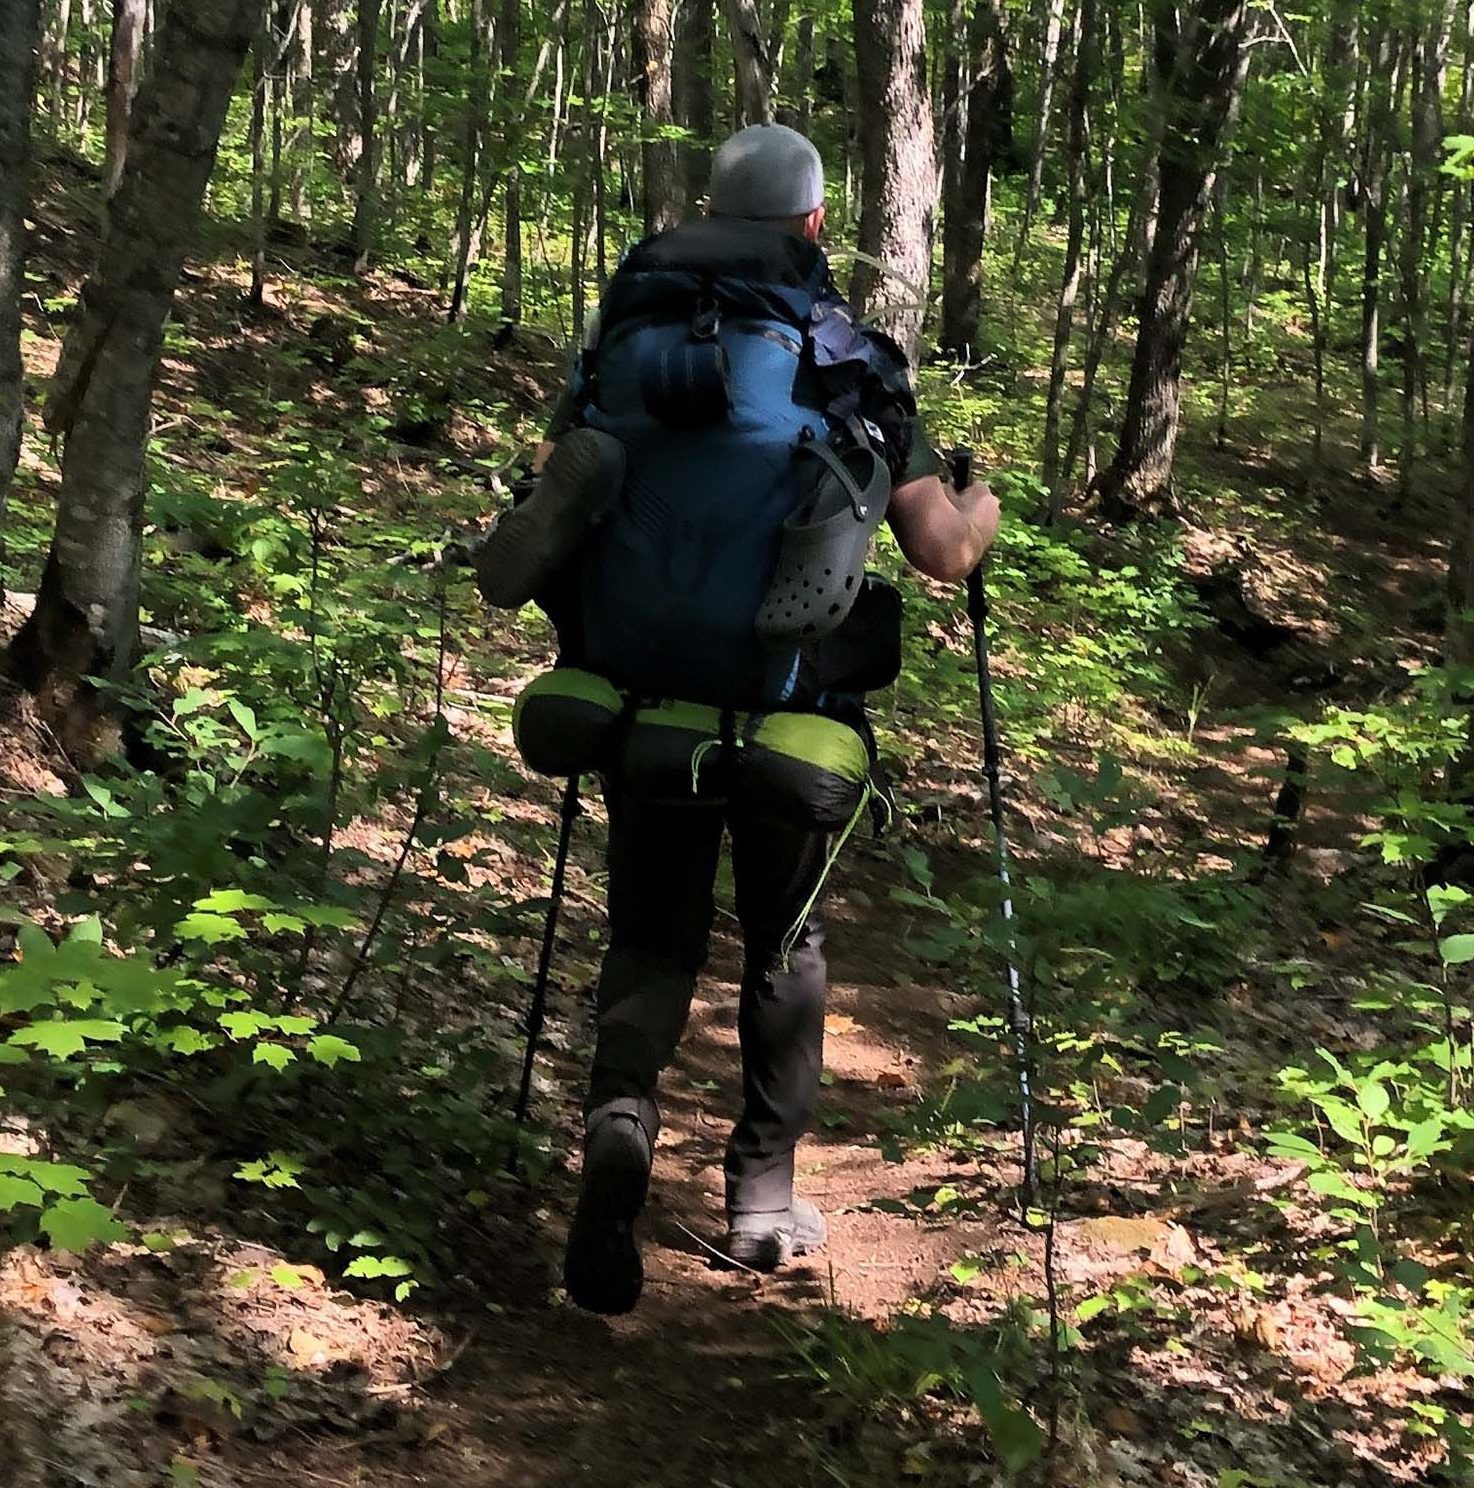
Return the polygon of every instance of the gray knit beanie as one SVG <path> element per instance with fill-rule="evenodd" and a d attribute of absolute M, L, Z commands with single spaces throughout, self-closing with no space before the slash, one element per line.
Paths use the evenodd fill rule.
<path fill-rule="evenodd" d="M 713 163 L 709 195 L 712 210 L 720 215 L 757 220 L 787 219 L 806 215 L 824 203 L 824 168 L 817 149 L 806 137 L 781 124 L 758 124 L 747 127 L 729 138 L 718 150 Z"/>

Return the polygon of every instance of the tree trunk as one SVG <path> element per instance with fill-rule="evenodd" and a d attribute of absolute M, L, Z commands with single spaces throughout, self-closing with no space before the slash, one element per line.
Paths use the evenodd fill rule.
<path fill-rule="evenodd" d="M 456 266 L 448 319 L 454 324 L 463 322 L 466 314 L 469 276 L 472 260 L 476 187 L 482 143 L 488 128 L 489 106 L 489 77 L 486 26 L 487 0 L 470 0 L 470 71 L 464 135 L 461 192 L 455 232 Z"/>
<path fill-rule="evenodd" d="M 684 194 L 676 145 L 669 133 L 675 121 L 672 78 L 674 39 L 671 0 L 637 0 L 634 10 L 634 33 L 637 91 L 643 108 L 642 167 L 644 182 L 644 222 L 646 234 L 658 233 L 676 225 L 681 220 Z"/>
<path fill-rule="evenodd" d="M 812 126 L 815 65 L 815 24 L 813 14 L 806 13 L 800 17 L 797 26 L 793 73 L 794 78 L 793 87 L 794 110 L 793 127 L 799 132 L 807 136 Z"/>
<path fill-rule="evenodd" d="M 123 167 L 126 150 L 130 115 L 137 86 L 147 10 L 146 0 L 113 0 L 113 20 L 109 58 L 106 110 L 106 149 L 104 183 L 104 196 L 109 198 L 116 189 Z"/>
<path fill-rule="evenodd" d="M 258 307 L 264 304 L 265 291 L 267 216 L 265 199 L 267 96 L 269 81 L 269 53 L 273 45 L 270 27 L 264 24 L 256 38 L 253 54 L 252 83 L 252 105 L 249 132 L 249 144 L 251 156 L 252 206 L 252 276 L 247 298 L 250 304 Z"/>
<path fill-rule="evenodd" d="M 1381 466 L 1380 411 L 1381 273 L 1387 234 L 1388 203 L 1387 198 L 1391 130 L 1393 122 L 1391 74 L 1394 54 L 1393 29 L 1382 6 L 1365 6 L 1369 31 L 1367 51 L 1370 67 L 1364 165 L 1362 175 L 1365 240 L 1362 299 L 1362 422 L 1361 455 L 1370 470 L 1377 471 Z"/>
<path fill-rule="evenodd" d="M 928 300 L 936 204 L 937 177 L 931 103 L 927 83 L 923 0 L 879 0 L 855 8 L 855 53 L 858 72 L 859 110 L 867 122 L 863 133 L 865 189 L 859 235 L 859 252 L 850 296 L 859 310 L 892 334 L 915 362 Z"/>
<path fill-rule="evenodd" d="M 1048 488 L 1050 513 L 1056 512 L 1062 488 L 1061 472 L 1063 452 L 1060 446 L 1061 422 L 1076 308 L 1082 275 L 1088 190 L 1087 173 L 1090 150 L 1090 99 L 1096 68 L 1096 0 L 1080 0 L 1074 21 L 1074 68 L 1070 99 L 1069 148 L 1070 207 L 1065 264 L 1057 310 L 1050 381 L 1047 399 L 1042 463 L 1044 484 Z"/>
<path fill-rule="evenodd" d="M 69 42 L 71 10 L 71 0 L 58 0 L 45 28 L 42 40 L 41 66 L 48 103 L 50 129 L 53 136 L 61 133 L 68 114 L 67 94 L 70 77 Z"/>
<path fill-rule="evenodd" d="M 1452 415 L 1458 366 L 1464 342 L 1464 320 L 1465 304 L 1463 296 L 1465 265 L 1469 259 L 1468 234 L 1471 201 L 1474 197 L 1474 184 L 1466 180 L 1455 180 L 1450 232 L 1450 265 L 1447 316 L 1447 344 L 1445 356 L 1443 399 L 1445 409 Z M 1474 0 L 1464 0 L 1462 26 L 1463 60 L 1458 123 L 1455 132 L 1467 135 L 1474 132 Z"/>
<path fill-rule="evenodd" d="M 1039 71 L 1039 94 L 1036 106 L 1034 136 L 1022 239 L 1026 239 L 1037 212 L 1041 195 L 1059 56 L 1063 32 L 1065 0 L 1047 0 L 1048 10 Z"/>
<path fill-rule="evenodd" d="M 773 65 L 770 50 L 766 41 L 757 0 L 725 0 L 733 57 L 736 93 L 736 114 L 739 127 L 773 121 Z"/>
<path fill-rule="evenodd" d="M 1444 648 L 1444 666 L 1450 673 L 1467 675 L 1474 666 L 1474 346 L 1470 346 L 1464 408 L 1461 504 L 1451 546 L 1447 588 L 1447 614 Z M 1454 801 L 1468 802 L 1474 795 L 1474 737 L 1466 738 L 1463 756 L 1449 765 L 1448 792 Z"/>
<path fill-rule="evenodd" d="M 362 143 L 355 183 L 355 209 L 352 230 L 355 274 L 366 273 L 373 251 L 377 228 L 380 143 L 377 115 L 376 69 L 382 0 L 358 0 L 357 23 L 357 61 L 358 117 L 361 125 Z"/>
<path fill-rule="evenodd" d="M 24 395 L 20 308 L 26 259 L 25 217 L 30 189 L 31 115 L 36 83 L 37 46 L 40 35 L 40 0 L 13 0 L 0 8 L 0 158 L 7 166 L 0 174 L 0 604 L 4 600 L 5 530 L 9 491 L 18 464 L 23 427 Z"/>
<path fill-rule="evenodd" d="M 1399 500 L 1405 502 L 1411 495 L 1417 460 L 1417 405 L 1426 351 L 1425 247 L 1437 248 L 1438 231 L 1428 231 L 1428 193 L 1436 186 L 1443 129 L 1441 99 L 1452 20 L 1451 0 L 1438 0 L 1419 35 L 1410 38 L 1413 55 L 1411 152 L 1407 165 L 1407 212 L 1403 230 L 1401 263 L 1404 333 L 1402 407 L 1403 421 L 1399 468 Z"/>
<path fill-rule="evenodd" d="M 192 0 L 171 5 L 164 12 L 148 77 L 139 93 L 124 173 L 107 215 L 97 268 L 82 290 L 78 315 L 67 338 L 46 412 L 46 428 L 65 439 L 56 524 L 36 606 L 5 657 L 5 670 L 23 689 L 42 695 L 54 715 L 86 728 L 95 701 L 81 684 L 89 675 L 120 680 L 132 662 L 138 628 L 139 562 L 150 407 L 168 313 L 208 182 L 235 80 L 258 25 L 260 0 Z"/>
<path fill-rule="evenodd" d="M 95 7 L 99 0 L 78 0 L 80 43 L 77 74 L 78 85 L 73 125 L 79 135 L 84 135 L 90 123 L 92 109 L 95 98 L 106 96 L 106 55 L 96 43 Z"/>
<path fill-rule="evenodd" d="M 504 259 L 501 314 L 504 324 L 520 324 L 523 311 L 523 250 L 521 205 L 520 134 L 525 111 L 514 111 L 509 104 L 518 95 L 517 82 L 521 40 L 521 0 L 504 0 L 499 23 L 499 54 L 509 105 L 507 113 L 510 134 L 504 204 Z"/>
<path fill-rule="evenodd" d="M 1159 66 L 1166 81 L 1160 95 L 1167 117 L 1159 155 L 1160 205 L 1151 253 L 1122 435 L 1115 459 L 1095 483 L 1107 516 L 1117 520 L 1170 508 L 1172 473 L 1179 425 L 1182 357 L 1189 329 L 1205 214 L 1212 195 L 1219 158 L 1237 115 L 1252 52 L 1247 46 L 1248 8 L 1247 0 L 1203 0 L 1185 33 L 1177 33 L 1169 9 L 1159 13 Z"/>
<path fill-rule="evenodd" d="M 999 157 L 1011 146 L 1013 122 L 1013 82 L 1008 53 L 1005 10 L 1000 0 L 975 0 L 965 39 L 958 35 L 972 70 L 965 69 L 959 56 L 949 60 L 945 106 L 943 180 L 943 283 L 941 340 L 945 347 L 965 354 L 977 347 L 981 328 L 982 258 L 988 232 L 991 176 Z M 956 13 L 959 33 L 962 19 L 960 3 Z"/>
<path fill-rule="evenodd" d="M 298 0 L 295 19 L 295 28 L 288 51 L 287 79 L 292 113 L 292 131 L 287 147 L 291 162 L 289 196 L 292 215 L 298 222 L 307 223 L 311 220 L 310 180 L 311 176 L 315 103 L 313 83 L 314 43 L 312 0 Z"/>
<path fill-rule="evenodd" d="M 712 77 L 712 57 L 715 27 L 714 0 L 681 0 L 677 17 L 676 52 L 673 85 L 673 104 L 677 122 L 694 136 L 681 144 L 680 157 L 686 208 L 694 212 L 709 185 L 712 140 L 716 132 Z"/>
<path fill-rule="evenodd" d="M 324 0 L 325 51 L 330 78 L 333 131 L 332 159 L 341 181 L 350 185 L 355 181 L 363 149 L 363 124 L 360 116 L 356 58 L 357 50 L 353 0 Z"/>
<path fill-rule="evenodd" d="M 422 172 L 423 198 L 427 214 L 431 211 L 439 161 L 438 132 L 427 124 L 423 149 Z M 441 25 L 438 0 L 427 0 L 425 14 L 424 57 L 428 90 L 432 66 L 440 54 Z"/>

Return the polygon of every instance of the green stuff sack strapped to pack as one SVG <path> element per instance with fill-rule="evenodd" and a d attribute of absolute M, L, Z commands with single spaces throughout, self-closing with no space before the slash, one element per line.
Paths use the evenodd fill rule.
<path fill-rule="evenodd" d="M 870 795 L 870 756 L 865 740 L 850 726 L 819 714 L 792 712 L 736 714 L 705 705 L 676 702 L 634 706 L 606 679 L 575 668 L 558 668 L 537 678 L 519 696 L 512 721 L 518 750 L 531 769 L 550 776 L 602 773 L 636 797 L 672 803 L 737 801 L 754 816 L 770 816 L 806 830 L 849 832 Z"/>

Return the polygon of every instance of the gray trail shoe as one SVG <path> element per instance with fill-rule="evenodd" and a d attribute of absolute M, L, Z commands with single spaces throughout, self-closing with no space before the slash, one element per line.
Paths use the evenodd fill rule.
<path fill-rule="evenodd" d="M 586 1139 L 581 1192 L 570 1231 L 564 1266 L 564 1283 L 574 1303 L 587 1310 L 608 1316 L 631 1312 L 640 1295 L 645 1277 L 635 1224 L 645 1205 L 652 1160 L 652 1144 L 636 1116 L 616 1112 L 601 1119 L 591 1128 Z"/>
<path fill-rule="evenodd" d="M 810 1254 L 822 1248 L 827 1239 L 827 1224 L 820 1210 L 809 1200 L 795 1195 L 788 1211 L 742 1214 L 730 1216 L 726 1253 L 733 1261 L 757 1271 L 771 1272 L 786 1264 L 795 1257 Z"/>
<path fill-rule="evenodd" d="M 613 436 L 582 427 L 560 436 L 538 479 L 537 489 L 526 501 L 504 514 L 476 553 L 476 571 L 483 597 L 494 607 L 516 609 L 532 600 L 564 565 L 620 493 L 625 471 L 625 447 Z"/>

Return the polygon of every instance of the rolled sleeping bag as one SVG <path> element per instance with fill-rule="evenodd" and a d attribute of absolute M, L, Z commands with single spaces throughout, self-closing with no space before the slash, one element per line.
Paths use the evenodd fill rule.
<path fill-rule="evenodd" d="M 670 804 L 719 804 L 733 798 L 754 815 L 771 817 L 804 830 L 838 832 L 852 825 L 869 793 L 870 750 L 858 732 L 840 721 L 811 713 L 736 714 L 733 719 L 735 759 L 729 772 L 724 748 L 721 709 L 673 700 L 645 706 L 625 720 L 626 698 L 608 679 L 576 668 L 558 668 L 533 679 L 518 696 L 513 715 L 514 740 L 528 768 L 554 777 L 601 772 L 638 799 Z"/>
<path fill-rule="evenodd" d="M 637 710 L 629 727 L 620 756 L 610 769 L 619 786 L 643 800 L 674 804 L 723 801 L 720 771 L 721 709 L 669 699 Z"/>
<path fill-rule="evenodd" d="M 812 713 L 778 713 L 755 718 L 738 755 L 736 796 L 745 809 L 806 829 L 833 832 L 850 827 L 868 796 L 871 765 L 868 745 L 854 729 L 836 720 Z"/>
<path fill-rule="evenodd" d="M 525 763 L 536 772 L 554 776 L 569 776 L 605 770 L 624 708 L 624 697 L 610 681 L 593 673 L 573 668 L 558 668 L 538 676 L 521 691 L 513 708 L 514 741 Z"/>

